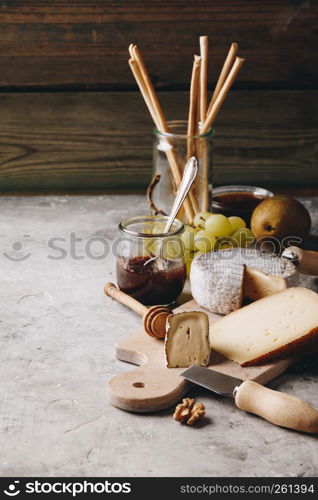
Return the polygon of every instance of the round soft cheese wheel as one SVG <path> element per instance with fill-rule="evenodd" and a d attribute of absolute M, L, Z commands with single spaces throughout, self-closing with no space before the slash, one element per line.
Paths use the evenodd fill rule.
<path fill-rule="evenodd" d="M 243 299 L 243 293 L 245 269 L 251 272 L 257 270 L 257 281 L 255 285 L 254 295 L 260 298 L 269 295 L 275 290 L 280 291 L 289 286 L 294 286 L 298 284 L 298 274 L 294 265 L 287 259 L 279 257 L 253 249 L 239 248 L 234 248 L 218 251 L 213 251 L 196 257 L 191 265 L 190 278 L 192 294 L 198 304 L 214 313 L 221 314 L 227 314 L 241 307 Z M 272 277 L 275 282 L 275 287 L 268 286 L 268 277 Z M 262 284 L 262 273 L 264 277 L 264 284 Z"/>

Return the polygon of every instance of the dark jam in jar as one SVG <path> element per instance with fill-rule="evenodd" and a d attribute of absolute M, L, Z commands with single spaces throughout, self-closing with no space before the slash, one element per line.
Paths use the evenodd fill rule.
<path fill-rule="evenodd" d="M 221 213 L 227 217 L 234 216 L 238 216 L 244 219 L 247 224 L 249 224 L 253 212 L 256 207 L 262 201 L 268 196 L 264 195 L 258 195 L 253 193 L 247 192 L 225 192 L 212 196 L 212 205 L 214 213 Z"/>
<path fill-rule="evenodd" d="M 167 269 L 159 269 L 157 260 L 152 260 L 148 263 L 149 257 L 140 256 L 129 259 L 119 258 L 117 262 L 117 283 L 120 289 L 145 305 L 170 304 L 174 302 L 182 292 L 186 278 L 186 265 L 179 262 L 167 261 Z"/>

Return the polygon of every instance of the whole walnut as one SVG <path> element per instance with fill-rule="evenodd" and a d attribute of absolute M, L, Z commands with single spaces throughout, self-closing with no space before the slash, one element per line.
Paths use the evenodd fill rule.
<path fill-rule="evenodd" d="M 193 425 L 195 422 L 204 417 L 205 413 L 205 406 L 201 403 L 195 403 L 195 400 L 190 398 L 184 398 L 182 403 L 177 406 L 173 415 L 173 418 L 181 423 L 185 423 L 188 425 Z"/>

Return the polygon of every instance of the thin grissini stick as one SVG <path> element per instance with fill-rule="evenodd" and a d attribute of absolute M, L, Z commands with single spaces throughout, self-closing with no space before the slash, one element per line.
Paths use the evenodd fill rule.
<path fill-rule="evenodd" d="M 200 52 L 202 60 L 200 74 L 200 109 L 199 120 L 201 127 L 206 118 L 207 108 L 207 88 L 208 56 L 208 36 L 200 36 Z M 209 211 L 209 196 L 208 173 L 208 148 L 203 138 L 199 143 L 201 163 L 200 167 L 201 173 L 200 180 L 201 182 L 202 202 L 201 211 Z M 199 134 L 201 131 L 199 127 Z"/>
<path fill-rule="evenodd" d="M 140 52 L 136 45 L 130 45 L 129 50 L 137 64 L 141 75 L 133 75 L 142 78 L 139 87 L 144 87 L 144 98 L 147 93 L 151 102 L 151 106 L 156 116 L 155 122 L 157 129 L 165 133 L 169 133 L 168 127 L 156 93 L 153 86 L 144 62 Z M 165 151 L 171 167 L 172 172 L 176 186 L 178 187 L 182 178 L 182 173 L 177 160 L 176 153 L 173 149 Z M 184 203 L 185 210 L 188 221 L 191 222 L 194 216 L 194 210 L 192 207 L 191 196 L 190 193 Z M 147 106 L 149 101 L 145 99 Z"/>
<path fill-rule="evenodd" d="M 148 92 L 147 88 L 143 84 L 140 70 L 139 69 L 137 62 L 133 59 L 129 59 L 129 64 L 136 81 L 138 85 L 140 91 L 146 103 L 148 109 L 155 124 L 158 129 L 159 127 L 159 123 Z"/>
<path fill-rule="evenodd" d="M 201 134 L 205 134 L 212 126 L 215 119 L 242 65 L 244 61 L 244 59 L 237 57 L 215 101 L 207 115 L 206 119 L 203 125 L 201 130 Z M 209 211 L 209 197 L 208 174 L 208 152 L 206 143 L 202 143 L 202 150 L 201 154 L 202 160 L 202 211 Z"/>
<path fill-rule="evenodd" d="M 145 101 L 149 111 L 158 130 L 162 129 L 157 115 L 154 109 L 146 86 L 141 76 L 136 60 L 130 58 L 129 63 L 142 95 Z M 175 153 L 173 150 L 167 150 L 166 153 L 167 157 L 173 173 L 174 180 L 177 185 L 181 182 L 181 175 L 179 172 L 179 165 L 178 165 Z M 194 216 L 194 212 L 190 204 L 189 200 L 185 200 L 184 204 L 188 220 L 190 223 Z"/>
<path fill-rule="evenodd" d="M 205 121 L 207 109 L 207 87 L 208 55 L 208 36 L 200 36 L 200 52 L 201 58 L 200 83 L 200 121 L 202 125 Z"/>
<path fill-rule="evenodd" d="M 130 66 L 140 90 L 142 93 L 153 120 L 158 130 L 161 128 L 161 123 L 153 102 L 153 98 L 150 93 L 149 89 L 149 85 L 147 85 L 147 80 L 151 83 L 148 73 L 144 69 L 143 72 L 140 64 L 141 58 L 141 53 L 137 50 L 138 59 L 136 59 L 135 55 L 137 47 L 133 44 L 130 44 L 129 51 L 131 58 L 129 61 Z M 144 77 L 145 73 L 148 76 L 146 81 Z M 157 98 L 157 103 L 160 108 L 159 102 Z M 142 60 L 143 68 L 144 68 L 144 64 Z M 154 91 L 155 97 L 156 95 Z"/>
<path fill-rule="evenodd" d="M 149 94 L 148 89 L 142 77 L 137 61 L 134 59 L 129 59 L 129 64 L 131 69 L 148 109 L 151 116 L 157 129 L 160 130 L 161 126 L 156 112 L 153 107 L 153 103 L 151 99 Z M 166 151 L 166 155 L 172 170 L 175 183 L 178 185 L 179 173 L 179 167 L 176 162 L 174 156 L 171 151 Z M 194 216 L 193 211 L 188 208 L 187 212 L 186 212 L 189 222 L 191 222 Z M 185 206 L 187 202 L 185 199 Z M 181 175 L 180 178 L 181 181 Z"/>
<path fill-rule="evenodd" d="M 134 45 L 132 42 L 129 46 L 128 50 L 129 50 L 130 57 L 133 59 L 134 57 L 133 49 Z"/>
<path fill-rule="evenodd" d="M 158 117 L 159 130 L 165 133 L 170 133 L 164 114 L 162 109 L 156 92 L 154 88 L 145 64 L 140 51 L 136 45 L 130 45 L 129 49 L 137 63 L 141 73 L 143 79 L 151 100 L 154 109 Z"/>
<path fill-rule="evenodd" d="M 164 133 L 169 133 L 169 129 L 162 109 L 155 90 L 153 86 L 143 59 L 140 51 L 136 45 L 132 45 L 129 49 L 137 63 L 143 80 L 148 93 L 152 103 L 152 106 L 157 116 L 157 129 Z M 180 169 L 178 162 L 177 162 L 180 175 L 180 182 L 182 177 L 182 172 Z M 175 179 L 177 186 L 177 188 L 179 184 L 179 180 Z"/>
<path fill-rule="evenodd" d="M 188 119 L 188 127 L 187 131 L 188 141 L 187 147 L 188 146 L 187 156 L 190 158 L 194 153 L 193 143 L 193 139 L 192 139 L 196 132 L 196 111 L 198 91 L 198 85 L 200 72 L 201 58 L 195 54 L 193 64 L 191 80 L 190 91 L 190 97 Z"/>
<path fill-rule="evenodd" d="M 215 101 L 226 79 L 235 60 L 238 49 L 238 44 L 236 43 L 232 43 L 226 58 L 222 69 L 213 93 L 207 113 L 207 114 L 210 112 L 211 108 Z"/>
<path fill-rule="evenodd" d="M 130 59 L 129 63 L 131 67 L 136 80 L 152 117 L 156 125 L 157 129 L 165 133 L 169 133 L 168 127 L 162 110 L 160 104 L 139 50 L 135 45 L 129 47 L 129 51 L 134 55 L 134 59 Z M 166 151 L 166 154 L 171 167 L 172 172 L 176 186 L 178 187 L 182 178 L 182 173 L 177 158 L 175 150 L 171 149 Z M 191 222 L 194 216 L 194 209 L 192 208 L 191 197 L 193 202 L 193 196 L 191 196 L 190 192 L 184 203 L 185 210 L 188 221 Z M 137 66 L 139 71 L 134 71 L 133 68 Z"/>
<path fill-rule="evenodd" d="M 209 190 L 208 175 L 209 163 L 208 150 L 208 146 L 204 139 L 200 139 L 200 143 L 199 145 L 201 150 L 201 154 L 200 156 L 202 160 L 201 171 L 201 180 L 202 184 L 201 188 L 202 194 L 202 198 L 201 211 L 209 211 Z"/>
<path fill-rule="evenodd" d="M 207 107 L 207 88 L 208 56 L 208 36 L 200 36 L 200 53 L 202 59 L 200 73 L 200 93 L 199 100 L 200 104 L 199 123 L 199 133 L 201 133 L 200 128 L 206 119 Z M 201 207 L 202 211 L 208 211 L 209 207 L 209 197 L 208 174 L 208 152 L 206 144 L 204 140 L 199 140 L 198 146 L 200 149 L 200 155 L 201 163 L 200 167 L 201 173 L 200 179 L 201 183 L 202 199 L 202 205 Z"/>
<path fill-rule="evenodd" d="M 229 51 L 220 74 L 214 91 L 212 96 L 208 110 L 206 116 L 201 122 L 203 124 L 206 118 L 209 114 L 211 110 L 213 105 L 217 98 L 227 78 L 235 60 L 238 48 L 237 43 L 232 43 Z M 202 167 L 202 211 L 209 211 L 209 197 L 208 174 L 208 153 L 207 146 L 203 142 L 202 147 L 201 155 L 203 164 Z"/>
<path fill-rule="evenodd" d="M 231 70 L 219 93 L 217 98 L 214 103 L 209 113 L 208 114 L 201 130 L 201 134 L 206 134 L 211 127 L 225 99 L 241 67 L 245 60 L 241 58 L 236 57 L 235 61 Z"/>
<path fill-rule="evenodd" d="M 201 200 L 201 211 L 209 211 L 210 207 L 209 206 L 209 188 L 208 175 L 209 167 L 208 146 L 206 140 L 204 138 L 197 140 L 197 148 L 199 149 L 200 165 L 200 170 L 201 174 L 199 180 L 200 184 Z M 201 130 L 199 130 L 198 134 L 201 135 Z"/>
<path fill-rule="evenodd" d="M 193 64 L 191 80 L 190 91 L 190 96 L 189 109 L 188 120 L 187 137 L 188 135 L 187 144 L 187 161 L 191 156 L 195 155 L 195 143 L 193 138 L 196 132 L 196 117 L 197 99 L 199 87 L 199 80 L 201 60 L 199 56 L 195 55 Z M 192 201 L 192 205 L 195 213 L 199 212 L 199 207 L 195 191 L 195 185 L 198 185 L 199 176 L 198 175 L 194 182 L 194 185 L 191 190 L 193 196 Z"/>
<path fill-rule="evenodd" d="M 148 91 L 153 107 L 156 112 L 160 126 L 159 130 L 160 130 L 166 133 L 168 132 L 168 127 L 160 104 L 157 95 L 153 86 L 141 54 L 137 46 L 133 44 L 132 50 L 131 48 L 134 58 L 138 64 L 139 69 L 141 73 L 142 78 Z"/>

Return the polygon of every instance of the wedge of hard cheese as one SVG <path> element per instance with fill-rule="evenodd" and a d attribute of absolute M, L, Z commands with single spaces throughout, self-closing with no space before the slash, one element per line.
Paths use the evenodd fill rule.
<path fill-rule="evenodd" d="M 169 316 L 167 320 L 167 330 L 165 342 L 165 349 L 167 365 L 169 368 L 176 367 L 187 367 L 193 365 L 198 365 L 205 366 L 208 364 L 210 355 L 209 328 L 209 322 L 208 317 L 205 313 L 196 311 L 176 313 Z"/>
<path fill-rule="evenodd" d="M 228 315 L 212 324 L 210 328 L 210 341 L 211 347 L 229 359 L 246 366 L 256 365 L 302 353 L 318 350 L 318 294 L 306 288 L 299 287 L 295 288 L 289 288 L 276 294 L 264 298 Z"/>
<path fill-rule="evenodd" d="M 195 258 L 191 266 L 190 278 L 192 295 L 198 304 L 214 313 L 227 314 L 241 307 L 243 297 L 255 300 L 280 291 L 290 286 L 298 285 L 298 274 L 296 268 L 289 260 L 261 252 L 256 249 L 231 248 L 226 250 L 213 251 Z"/>

